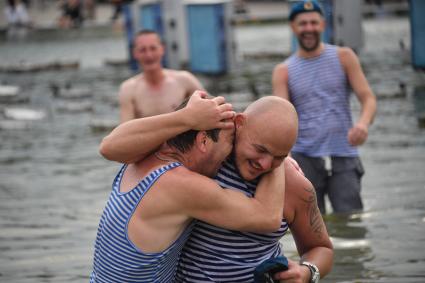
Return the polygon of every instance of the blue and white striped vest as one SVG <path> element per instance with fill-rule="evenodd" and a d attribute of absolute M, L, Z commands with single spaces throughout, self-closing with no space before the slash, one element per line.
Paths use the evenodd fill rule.
<path fill-rule="evenodd" d="M 298 112 L 299 120 L 299 127 L 298 138 L 294 147 L 293 151 L 313 157 L 330 156 L 351 157 L 359 155 L 357 149 L 349 144 L 347 137 L 348 132 L 352 125 L 352 120 L 350 106 L 350 89 L 348 81 L 338 56 L 337 47 L 332 45 L 325 45 L 324 51 L 317 57 L 305 59 L 293 54 L 285 62 L 288 67 L 288 82 L 290 99 Z"/>
<path fill-rule="evenodd" d="M 253 271 L 261 262 L 269 258 L 278 256 L 282 253 L 279 239 L 287 232 L 288 228 L 287 222 L 283 218 L 280 230 L 273 233 L 263 234 L 241 232 L 228 230 L 213 226 L 201 221 L 197 221 L 191 235 L 184 248 L 179 263 L 176 280 L 178 282 L 253 282 Z M 254 182 L 248 182 L 243 180 L 239 175 L 234 164 L 230 161 L 226 161 L 220 169 L 216 177 L 216 181 L 224 188 L 230 188 L 240 191 L 253 198 L 258 181 Z"/>
<path fill-rule="evenodd" d="M 173 244 L 162 252 L 156 253 L 144 253 L 133 244 L 128 238 L 127 229 L 128 223 L 136 208 L 140 201 L 159 177 L 169 170 L 181 165 L 180 163 L 171 163 L 152 172 L 146 177 L 134 188 L 130 191 L 125 193 L 120 193 L 120 185 L 122 177 L 126 167 L 124 164 L 114 181 L 112 191 L 101 218 L 95 243 L 94 262 L 94 267 L 90 277 L 90 282 L 144 282 L 156 282 L 161 283 L 172 282 L 175 275 L 176 266 L 183 246 L 192 230 L 193 224 L 190 224 Z"/>

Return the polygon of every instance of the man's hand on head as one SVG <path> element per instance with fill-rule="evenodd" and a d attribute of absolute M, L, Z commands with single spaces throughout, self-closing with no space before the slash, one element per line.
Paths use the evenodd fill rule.
<path fill-rule="evenodd" d="M 186 107 L 184 108 L 187 112 L 190 118 L 190 122 L 193 129 L 198 130 L 207 130 L 217 128 L 233 128 L 234 124 L 231 119 L 236 115 L 231 104 L 226 102 L 224 97 L 220 96 L 212 98 L 213 99 L 208 98 L 207 92 L 198 90 L 193 93 L 188 102 Z"/>

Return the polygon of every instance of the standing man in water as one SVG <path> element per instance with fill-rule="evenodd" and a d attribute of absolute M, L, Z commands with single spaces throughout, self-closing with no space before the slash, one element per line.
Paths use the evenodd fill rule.
<path fill-rule="evenodd" d="M 287 282 L 316 282 L 330 272 L 333 261 L 333 248 L 316 202 L 315 191 L 311 184 L 286 156 L 296 139 L 298 120 L 294 107 L 286 100 L 278 97 L 266 96 L 250 104 L 244 112 L 235 116 L 235 138 L 233 152 L 219 170 L 215 179 L 221 187 L 233 189 L 242 192 L 252 198 L 257 190 L 260 177 L 283 164 L 285 171 L 285 193 L 284 208 L 280 228 L 271 233 L 250 233 L 220 228 L 201 221 L 197 222 L 182 252 L 177 272 L 176 282 L 254 282 L 253 270 L 265 260 L 283 255 L 279 240 L 290 229 L 294 238 L 301 261 L 289 260 L 288 270 L 277 274 L 275 278 Z M 105 158 L 126 163 L 144 159 L 148 153 L 156 148 L 165 140 L 186 130 L 184 121 L 193 120 L 190 116 L 181 116 L 159 123 L 152 123 L 154 117 L 134 120 L 120 125 L 102 141 L 101 152 Z M 240 217 L 245 218 L 250 216 L 241 213 Z"/>
<path fill-rule="evenodd" d="M 321 42 L 321 34 L 324 30 L 325 24 L 320 6 L 315 1 L 306 1 L 293 5 L 289 17 L 291 28 L 299 43 L 299 49 L 283 63 L 277 65 L 273 72 L 272 81 L 274 95 L 290 100 L 295 107 L 299 116 L 299 133 L 297 141 L 291 153 L 315 188 L 321 213 L 326 213 L 325 206 L 325 196 L 328 196 L 335 213 L 347 213 L 363 210 L 361 195 L 361 178 L 364 172 L 358 153 L 357 147 L 365 143 L 368 135 L 368 128 L 373 121 L 376 110 L 376 99 L 363 72 L 358 57 L 349 47 L 339 47 Z M 361 112 L 358 121 L 353 125 L 350 107 L 350 95 L 352 89 L 361 105 Z"/>
<path fill-rule="evenodd" d="M 143 72 L 123 82 L 120 87 L 119 97 L 120 109 L 120 123 L 133 119 L 171 112 L 187 97 L 191 95 L 196 90 L 202 90 L 203 86 L 195 76 L 188 72 L 162 68 L 162 60 L 164 56 L 165 49 L 158 34 L 151 30 L 142 30 L 134 37 L 133 56 L 143 70 Z"/>

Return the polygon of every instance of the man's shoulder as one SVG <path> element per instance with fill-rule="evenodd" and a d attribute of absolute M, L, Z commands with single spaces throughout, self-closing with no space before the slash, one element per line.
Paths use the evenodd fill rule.
<path fill-rule="evenodd" d="M 282 62 L 277 64 L 276 66 L 275 64 L 274 71 L 276 73 L 287 73 L 288 71 L 288 61 L 286 60 Z"/>
<path fill-rule="evenodd" d="M 313 186 L 309 180 L 297 169 L 291 164 L 285 164 L 285 185 L 285 200 L 284 217 L 291 226 L 297 218 L 298 220 L 306 218 L 300 217 L 296 217 L 300 212 L 303 216 L 305 211 L 310 207 L 310 205 L 316 201 L 315 191 Z"/>
<path fill-rule="evenodd" d="M 305 177 L 303 173 L 296 168 L 291 162 L 285 161 L 285 173 L 286 191 L 291 194 L 297 196 L 301 197 L 305 195 L 309 194 L 310 189 L 313 187 L 311 182 Z"/>
<path fill-rule="evenodd" d="M 139 73 L 125 80 L 121 83 L 121 86 L 132 86 L 140 83 L 143 79 L 143 73 Z"/>
<path fill-rule="evenodd" d="M 210 180 L 210 179 L 200 174 L 190 170 L 184 166 L 180 166 L 176 168 L 167 172 L 166 176 L 164 179 L 166 185 L 173 185 L 173 187 L 181 187 L 186 189 L 190 189 L 199 186 L 201 182 L 207 181 Z"/>
<path fill-rule="evenodd" d="M 176 76 L 193 76 L 189 71 L 185 70 L 168 69 L 163 69 L 164 71 L 167 75 Z"/>
<path fill-rule="evenodd" d="M 143 74 L 138 74 L 134 76 L 127 79 L 121 83 L 120 88 L 120 93 L 122 94 L 126 94 L 128 95 L 132 93 L 132 91 L 134 88 L 143 84 Z"/>
<path fill-rule="evenodd" d="M 178 70 L 168 69 L 163 70 L 165 71 L 168 77 L 173 79 L 179 82 L 183 82 L 191 80 L 196 79 L 194 75 L 188 71 L 184 70 Z"/>
<path fill-rule="evenodd" d="M 344 62 L 344 60 L 349 60 L 357 57 L 356 53 L 349 47 L 338 47 L 340 46 L 336 47 L 337 52 L 339 57 L 342 62 Z"/>
<path fill-rule="evenodd" d="M 193 93 L 192 92 L 198 89 L 203 89 L 201 82 L 194 75 L 188 71 L 184 70 L 179 70 L 165 69 L 166 74 L 169 81 L 170 82 L 177 86 L 181 87 L 187 92 L 189 92 L 185 94 L 189 95 Z"/>

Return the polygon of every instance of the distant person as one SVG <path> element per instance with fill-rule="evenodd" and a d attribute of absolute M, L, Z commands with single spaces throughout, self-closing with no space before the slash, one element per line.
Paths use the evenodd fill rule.
<path fill-rule="evenodd" d="M 376 99 L 362 70 L 359 60 L 354 52 L 349 47 L 339 47 L 321 42 L 321 35 L 325 27 L 322 10 L 316 2 L 308 1 L 296 4 L 292 7 L 289 17 L 291 28 L 299 43 L 299 50 L 285 61 L 275 67 L 272 78 L 274 95 L 288 99 L 292 102 L 298 112 L 300 125 L 298 139 L 292 151 L 292 157 L 297 161 L 307 177 L 316 189 L 320 211 L 326 213 L 324 196 L 328 196 L 335 213 L 347 213 L 363 210 L 361 195 L 361 178 L 364 172 L 357 148 L 366 141 L 368 134 L 368 128 L 373 121 L 376 110 Z M 353 125 L 350 107 L 350 93 L 352 89 L 356 95 L 361 105 L 361 111 L 358 121 Z"/>
<path fill-rule="evenodd" d="M 235 0 L 234 3 L 234 10 L 236 14 L 244 14 L 248 12 L 247 10 L 247 6 L 245 0 Z"/>
<path fill-rule="evenodd" d="M 19 0 L 8 0 L 6 5 L 4 9 L 5 18 L 7 22 L 7 28 L 6 35 L 7 39 L 18 40 L 26 38 L 29 29 L 27 28 L 31 27 L 31 21 L 27 11 L 26 5 Z"/>
<path fill-rule="evenodd" d="M 59 19 L 59 26 L 62 28 L 76 28 L 80 27 L 83 22 L 83 19 L 82 4 L 80 0 L 64 0 L 61 4 L 60 8 L 62 13 Z"/>
<path fill-rule="evenodd" d="M 113 22 L 117 20 L 122 14 L 122 10 L 123 10 L 122 6 L 123 4 L 123 0 L 111 0 L 112 8 L 112 14 L 111 19 Z"/>
<path fill-rule="evenodd" d="M 314 188 L 287 156 L 296 140 L 298 121 L 295 109 L 287 100 L 272 96 L 265 96 L 251 103 L 243 113 L 238 113 L 234 119 L 235 125 L 235 138 L 233 152 L 220 168 L 215 179 L 219 186 L 241 192 L 252 198 L 259 191 L 258 182 L 264 174 L 282 165 L 285 167 L 285 185 L 284 208 L 279 229 L 269 233 L 254 233 L 235 231 L 236 229 L 224 229 L 201 221 L 197 222 L 183 250 L 177 272 L 175 282 L 254 282 L 253 271 L 265 260 L 283 255 L 280 239 L 291 229 L 301 261 L 289 260 L 289 270 L 277 274 L 275 278 L 285 282 L 317 282 L 331 271 L 333 260 L 333 248 L 317 204 Z M 120 125 L 102 141 L 102 155 L 108 159 L 123 162 L 136 162 L 142 160 L 150 151 L 154 150 L 165 140 L 184 131 L 189 127 L 199 128 L 195 125 L 204 121 L 192 115 L 174 112 L 168 114 L 169 119 L 160 121 L 154 117 L 133 120 Z M 250 219 L 250 215 L 240 212 L 238 217 Z"/>
<path fill-rule="evenodd" d="M 95 20 L 96 16 L 96 0 L 82 0 L 84 4 L 83 3 L 84 9 L 84 18 L 90 20 Z"/>
<path fill-rule="evenodd" d="M 143 71 L 135 76 L 125 81 L 121 84 L 119 93 L 120 111 L 120 123 L 133 119 L 171 112 L 187 97 L 188 97 L 196 90 L 203 90 L 202 85 L 195 76 L 186 71 L 166 69 L 162 67 L 162 60 L 164 56 L 164 47 L 159 36 L 156 32 L 149 30 L 142 30 L 134 37 L 133 55 L 135 59 L 139 64 Z"/>
<path fill-rule="evenodd" d="M 182 249 L 194 226 L 192 220 L 196 218 L 218 226 L 242 231 L 263 232 L 271 232 L 279 227 L 284 201 L 285 175 L 283 165 L 261 179 L 255 198 L 250 198 L 240 192 L 221 189 L 210 177 L 214 177 L 222 163 L 232 150 L 234 133 L 233 121 L 229 120 L 229 129 L 191 130 L 190 126 L 180 134 L 171 138 L 156 151 L 142 160 L 123 166 L 114 180 L 112 190 L 100 222 L 95 245 L 93 270 L 89 282 L 173 282 L 178 259 Z M 218 97 L 209 102 L 194 93 L 187 107 L 174 115 L 156 115 L 148 121 L 158 123 L 169 118 L 185 115 L 195 120 L 188 124 L 208 124 L 205 129 L 226 125 L 219 120 L 230 110 L 227 105 L 220 105 L 224 98 Z"/>
<path fill-rule="evenodd" d="M 22 3 L 26 6 L 27 10 L 30 6 L 31 4 L 31 1 L 29 0 L 22 0 Z"/>
<path fill-rule="evenodd" d="M 367 5 L 368 4 L 372 4 L 377 6 L 380 7 L 382 6 L 382 0 L 366 0 Z"/>
<path fill-rule="evenodd" d="M 368 0 L 365 2 L 369 5 L 376 6 L 375 9 L 375 15 L 379 17 L 385 16 L 386 13 L 384 8 L 383 5 L 382 0 Z"/>
<path fill-rule="evenodd" d="M 26 5 L 25 5 L 19 0 L 7 0 L 7 4 L 4 9 L 5 18 L 7 22 L 8 28 L 17 27 L 26 27 L 30 25 L 30 18 L 27 11 Z"/>

